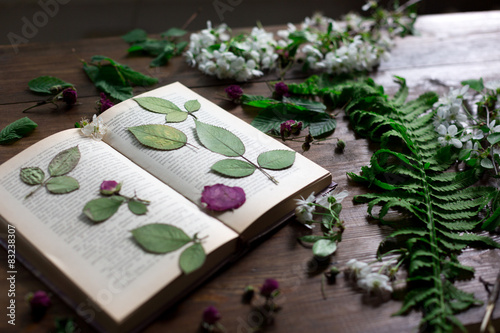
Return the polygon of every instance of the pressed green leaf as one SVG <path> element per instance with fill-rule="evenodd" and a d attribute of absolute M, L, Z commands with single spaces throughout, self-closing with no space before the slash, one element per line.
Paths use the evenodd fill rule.
<path fill-rule="evenodd" d="M 163 150 L 170 150 L 177 149 L 185 145 L 187 141 L 187 137 L 183 132 L 167 125 L 152 124 L 150 125 L 142 125 L 134 127 L 129 127 L 128 130 L 144 145 L 153 148 Z"/>
<path fill-rule="evenodd" d="M 147 210 L 147 205 L 144 203 L 140 201 L 136 200 L 130 200 L 128 203 L 128 207 L 131 212 L 137 215 L 141 215 L 146 214 Z"/>
<path fill-rule="evenodd" d="M 200 243 L 195 243 L 183 251 L 179 259 L 179 264 L 182 270 L 186 275 L 196 270 L 202 266 L 205 261 L 206 257 L 205 251 Z"/>
<path fill-rule="evenodd" d="M 337 245 L 335 241 L 328 239 L 320 239 L 314 243 L 312 250 L 314 255 L 320 257 L 326 257 L 332 254 L 336 251 L 337 247 Z"/>
<path fill-rule="evenodd" d="M 268 151 L 260 154 L 257 160 L 259 165 L 263 168 L 275 170 L 279 170 L 287 168 L 293 165 L 295 158 L 295 151 L 285 150 L 271 150 L 273 151 Z"/>
<path fill-rule="evenodd" d="M 219 161 L 212 165 L 211 169 L 226 176 L 239 178 L 248 176 L 252 174 L 256 170 L 255 166 L 245 161 L 233 159 L 225 159 Z"/>
<path fill-rule="evenodd" d="M 142 226 L 131 231 L 134 238 L 146 251 L 157 253 L 166 253 L 174 251 L 180 248 L 184 245 L 192 241 L 192 239 L 181 229 L 175 226 L 168 224 L 155 223 Z"/>
<path fill-rule="evenodd" d="M 122 200 L 118 200 L 113 197 L 107 197 L 103 198 L 100 198 L 89 201 L 83 208 L 83 213 L 90 219 L 95 222 L 101 222 L 106 220 L 116 213 L 123 201 Z"/>
<path fill-rule="evenodd" d="M 59 153 L 53 158 L 48 167 L 49 173 L 52 177 L 60 176 L 66 174 L 75 168 L 79 161 L 81 156 L 78 146 L 76 146 L 65 150 Z"/>
<path fill-rule="evenodd" d="M 20 177 L 23 182 L 29 185 L 36 185 L 40 184 L 44 181 L 45 175 L 42 169 L 41 169 L 37 167 L 28 167 L 26 168 L 22 168 L 20 172 Z"/>
<path fill-rule="evenodd" d="M 171 122 L 175 123 L 185 121 L 187 118 L 189 113 L 181 111 L 177 112 L 174 111 L 165 115 L 165 121 L 167 122 Z"/>
<path fill-rule="evenodd" d="M 141 29 L 135 29 L 120 37 L 128 43 L 135 43 L 140 42 L 146 40 L 147 36 L 147 34 L 145 30 Z"/>
<path fill-rule="evenodd" d="M 54 94 L 68 87 L 73 87 L 73 85 L 58 78 L 50 76 L 41 76 L 36 78 L 29 81 L 28 86 L 30 90 L 35 92 L 49 94 Z"/>
<path fill-rule="evenodd" d="M 195 120 L 197 135 L 202 144 L 208 149 L 214 152 L 230 157 L 235 157 L 243 155 L 245 152 L 245 147 L 242 141 L 233 133 L 223 128 L 205 123 Z"/>
<path fill-rule="evenodd" d="M 168 114 L 174 112 L 182 112 L 182 110 L 173 103 L 165 99 L 156 97 L 137 97 L 133 99 L 140 105 L 140 106 L 149 111 L 157 113 Z"/>
<path fill-rule="evenodd" d="M 73 191 L 79 189 L 79 182 L 75 178 L 68 176 L 58 176 L 51 179 L 47 181 L 46 186 L 48 191 L 55 194 L 59 194 L 68 193 Z"/>
<path fill-rule="evenodd" d="M 185 109 L 190 112 L 194 112 L 199 110 L 201 107 L 201 105 L 198 100 L 188 100 L 184 105 Z"/>
<path fill-rule="evenodd" d="M 168 30 L 160 35 L 163 37 L 180 37 L 184 36 L 187 32 L 186 30 L 181 29 L 173 27 L 173 28 L 168 29 Z"/>
<path fill-rule="evenodd" d="M 17 120 L 9 124 L 1 130 L 0 135 L 0 144 L 4 145 L 6 144 L 10 144 L 26 136 L 34 130 L 38 125 L 26 116 L 22 118 Z"/>

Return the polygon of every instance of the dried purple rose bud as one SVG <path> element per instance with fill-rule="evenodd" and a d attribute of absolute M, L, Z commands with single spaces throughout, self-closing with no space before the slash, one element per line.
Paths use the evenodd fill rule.
<path fill-rule="evenodd" d="M 266 279 L 261 287 L 260 292 L 261 295 L 267 298 L 271 297 L 275 291 L 277 291 L 279 288 L 279 282 L 274 279 Z"/>
<path fill-rule="evenodd" d="M 228 97 L 229 98 L 233 101 L 235 102 L 239 101 L 239 100 L 243 94 L 243 92 L 242 88 L 238 85 L 229 85 L 225 90 L 226 93 Z"/>
<path fill-rule="evenodd" d="M 207 209 L 217 211 L 223 211 L 231 209 L 235 209 L 241 206 L 246 200 L 245 191 L 240 187 L 231 187 L 221 184 L 217 184 L 210 186 L 205 186 L 202 193 L 201 202 L 207 204 Z"/>
<path fill-rule="evenodd" d="M 103 181 L 100 186 L 100 193 L 104 195 L 111 195 L 115 194 L 119 192 L 121 188 L 121 183 L 119 183 L 113 180 L 109 180 L 111 181 Z"/>
<path fill-rule="evenodd" d="M 77 93 L 75 89 L 71 87 L 63 90 L 62 95 L 62 100 L 69 106 L 70 106 L 74 105 L 77 101 Z"/>
<path fill-rule="evenodd" d="M 297 122 L 294 120 L 288 120 L 280 124 L 280 134 L 283 140 L 284 139 L 288 137 L 292 134 L 298 134 L 302 128 L 302 122 Z"/>
<path fill-rule="evenodd" d="M 100 95 L 100 100 L 98 103 L 99 109 L 99 113 L 101 113 L 113 106 L 115 105 L 107 98 L 106 94 L 101 92 Z"/>
<path fill-rule="evenodd" d="M 33 293 L 29 293 L 26 298 L 30 305 L 32 315 L 34 320 L 40 320 L 45 314 L 47 310 L 51 305 L 51 300 L 49 295 L 44 291 L 39 290 Z"/>
<path fill-rule="evenodd" d="M 254 296 L 255 292 L 255 290 L 253 286 L 249 285 L 250 286 L 245 287 L 244 292 L 242 296 L 242 302 L 246 304 L 249 304 L 252 300 Z"/>
<path fill-rule="evenodd" d="M 217 323 L 221 318 L 220 312 L 213 306 L 209 306 L 204 310 L 203 314 L 202 319 L 203 317 L 203 322 L 209 325 L 213 325 Z"/>
<path fill-rule="evenodd" d="M 283 82 L 279 82 L 277 84 L 276 82 L 274 89 L 275 87 L 274 95 L 275 93 L 276 97 L 289 97 L 290 95 L 288 86 Z"/>

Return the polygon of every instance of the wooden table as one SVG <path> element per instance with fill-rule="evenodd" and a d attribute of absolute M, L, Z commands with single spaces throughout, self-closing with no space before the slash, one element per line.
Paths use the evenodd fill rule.
<path fill-rule="evenodd" d="M 258 285 L 271 276 L 279 281 L 282 293 L 278 302 L 283 308 L 268 331 L 274 332 L 416 332 L 421 314 L 413 312 L 407 316 L 391 317 L 401 306 L 400 301 L 377 302 L 356 290 L 343 278 L 338 278 L 336 284 L 324 286 L 325 299 L 321 291 L 322 274 L 308 274 L 308 264 L 311 258 L 311 250 L 303 247 L 296 241 L 297 236 L 304 232 L 303 225 L 290 221 L 238 261 L 217 274 L 183 300 L 157 318 L 145 328 L 144 332 L 196 332 L 199 326 L 202 312 L 208 305 L 215 305 L 223 315 L 222 323 L 229 332 L 248 332 L 249 323 L 256 320 L 249 306 L 241 303 L 243 288 L 247 285 Z M 106 55 L 137 70 L 158 78 L 161 86 L 177 80 L 248 122 L 256 115 L 243 109 L 239 106 L 220 98 L 229 82 L 220 81 L 204 75 L 191 68 L 180 58 L 174 59 L 166 66 L 159 68 L 149 68 L 150 57 L 127 57 L 127 44 L 118 37 L 50 44 L 29 44 L 20 46 L 16 55 L 10 46 L 0 46 L 0 128 L 26 115 L 39 124 L 34 133 L 10 146 L 0 146 L 0 164 L 36 142 L 52 134 L 71 127 L 83 117 L 89 118 L 94 114 L 98 93 L 83 72 L 80 59 L 89 60 L 91 56 L 98 54 Z M 421 16 L 416 25 L 420 35 L 398 40 L 389 61 L 383 63 L 373 77 L 377 83 L 384 85 L 390 95 L 398 88 L 392 81 L 393 74 L 406 78 L 412 98 L 429 89 L 443 93 L 449 89 L 436 82 L 456 87 L 461 80 L 483 77 L 485 81 L 500 78 L 500 11 Z M 344 200 L 342 216 L 346 225 L 344 236 L 333 259 L 342 266 L 351 258 L 366 261 L 373 261 L 378 244 L 390 231 L 367 218 L 366 205 L 353 205 L 351 196 L 363 193 L 366 189 L 349 181 L 345 172 L 358 172 L 360 167 L 369 163 L 369 159 L 376 146 L 355 135 L 349 125 L 347 118 L 340 114 L 334 136 L 342 139 L 348 144 L 343 154 L 334 151 L 336 140 L 327 141 L 320 145 L 315 145 L 304 155 L 330 170 L 339 187 L 350 191 L 350 197 Z M 46 332 L 52 330 L 55 317 L 76 316 L 75 312 L 54 295 L 53 305 L 42 321 L 36 324 L 31 321 L 28 307 L 22 300 L 27 292 L 47 288 L 24 267 L 19 267 L 16 281 L 17 315 L 15 332 Z M 27 90 L 27 81 L 41 75 L 52 75 L 75 84 L 78 90 L 80 105 L 68 110 L 44 105 L 24 115 L 21 111 L 41 98 Z M 474 280 L 459 284 L 464 290 L 475 293 L 477 298 L 485 301 L 488 295 L 478 277 L 493 283 L 500 269 L 500 250 L 466 250 L 460 258 L 467 265 L 475 267 L 476 273 Z M 0 250 L 0 332 L 10 332 L 13 328 L 7 323 L 6 314 L 8 284 L 6 277 L 7 265 L 6 252 Z M 273 72 L 264 77 L 241 85 L 246 93 L 270 95 L 265 81 L 277 79 Z M 479 306 L 459 315 L 459 319 L 473 330 L 477 329 L 484 312 L 484 306 Z M 304 79 L 308 75 L 296 70 L 288 74 L 287 80 Z M 79 317 L 77 321 L 83 333 L 94 331 Z M 494 312 L 495 326 L 500 329 L 500 306 Z M 292 148 L 301 151 L 300 143 L 289 143 Z M 146 88 L 135 88 L 134 93 L 141 93 Z M 497 233 L 494 237 L 498 242 L 500 238 Z"/>

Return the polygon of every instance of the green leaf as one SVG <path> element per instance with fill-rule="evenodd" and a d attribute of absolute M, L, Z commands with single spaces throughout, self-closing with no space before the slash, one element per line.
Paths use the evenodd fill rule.
<path fill-rule="evenodd" d="M 271 150 L 273 151 L 268 151 L 260 154 L 257 160 L 258 164 L 263 168 L 275 170 L 279 170 L 287 168 L 293 165 L 295 158 L 295 151 L 285 150 Z"/>
<path fill-rule="evenodd" d="M 330 133 L 335 130 L 336 126 L 336 120 L 327 114 L 325 113 L 323 114 L 319 114 L 312 118 L 309 127 L 309 133 L 314 137 L 319 137 Z"/>
<path fill-rule="evenodd" d="M 225 159 L 219 161 L 212 165 L 211 169 L 226 176 L 239 178 L 244 177 L 251 175 L 255 171 L 256 167 L 253 165 L 245 161 L 233 159 Z"/>
<path fill-rule="evenodd" d="M 174 251 L 180 248 L 184 245 L 192 241 L 192 240 L 184 231 L 177 227 L 169 224 L 154 223 L 142 226 L 131 231 L 134 238 L 146 251 L 157 253 L 166 253 Z"/>
<path fill-rule="evenodd" d="M 169 123 L 175 123 L 182 122 L 186 120 L 188 116 L 188 113 L 186 112 L 181 111 L 179 112 L 172 112 L 165 115 L 165 121 Z"/>
<path fill-rule="evenodd" d="M 129 99 L 133 97 L 133 91 L 132 87 L 128 86 L 114 85 L 106 81 L 99 81 L 95 82 L 96 89 L 97 88 L 106 93 L 110 95 L 110 97 L 111 97 L 120 101 L 123 101 Z"/>
<path fill-rule="evenodd" d="M 143 41 L 147 39 L 147 34 L 145 30 L 141 29 L 135 29 L 120 37 L 128 43 L 135 43 Z"/>
<path fill-rule="evenodd" d="M 112 216 L 117 211 L 121 204 L 122 204 L 123 200 L 118 200 L 113 197 L 107 197 L 103 198 L 100 198 L 89 201 L 83 208 L 83 213 L 90 219 L 95 222 L 100 222 L 104 221 Z"/>
<path fill-rule="evenodd" d="M 461 84 L 465 86 L 465 85 L 469 85 L 470 88 L 478 92 L 481 92 L 484 88 L 483 79 L 481 78 L 478 80 L 474 80 L 476 79 L 462 81 Z"/>
<path fill-rule="evenodd" d="M 147 205 L 140 201 L 131 199 L 128 203 L 128 207 L 131 212 L 137 215 L 143 215 L 147 213 Z"/>
<path fill-rule="evenodd" d="M 6 144 L 10 144 L 26 136 L 34 130 L 38 125 L 27 117 L 24 117 L 13 122 L 9 124 L 1 130 L 0 135 L 0 144 L 4 145 Z"/>
<path fill-rule="evenodd" d="M 314 255 L 320 257 L 326 257 L 332 254 L 336 251 L 337 247 L 337 245 L 335 241 L 328 239 L 320 239 L 314 243 L 312 250 Z"/>
<path fill-rule="evenodd" d="M 29 185 L 37 185 L 42 184 L 43 181 L 45 177 L 43 170 L 37 167 L 29 167 L 25 168 L 20 169 L 20 177 L 23 182 Z"/>
<path fill-rule="evenodd" d="M 326 109 L 326 107 L 323 103 L 314 101 L 307 99 L 295 97 L 288 97 L 284 96 L 283 98 L 283 102 L 285 103 L 289 103 L 297 106 L 301 108 L 302 109 L 314 112 L 318 112 L 323 113 Z"/>
<path fill-rule="evenodd" d="M 161 34 L 161 37 L 171 37 L 175 38 L 176 37 L 180 37 L 184 36 L 187 32 L 185 30 L 173 27 L 173 28 L 168 29 L 167 31 Z"/>
<path fill-rule="evenodd" d="M 493 163 L 492 162 L 489 158 L 483 158 L 480 163 L 483 168 L 489 169 L 493 169 L 494 167 Z"/>
<path fill-rule="evenodd" d="M 182 112 L 188 114 L 184 112 L 177 106 L 173 103 L 165 99 L 156 97 L 137 97 L 133 99 L 143 108 L 147 110 L 152 112 L 164 114 L 168 114 L 174 112 Z"/>
<path fill-rule="evenodd" d="M 75 168 L 79 161 L 81 156 L 78 146 L 76 146 L 65 150 L 59 153 L 53 158 L 48 167 L 49 173 L 52 177 L 60 176 L 66 174 Z"/>
<path fill-rule="evenodd" d="M 196 270 L 202 266 L 205 261 L 206 257 L 205 251 L 200 243 L 195 243 L 183 251 L 179 259 L 179 264 L 182 270 L 186 275 Z"/>
<path fill-rule="evenodd" d="M 245 152 L 245 147 L 242 141 L 235 135 L 229 131 L 223 128 L 205 123 L 195 120 L 197 135 L 202 144 L 208 149 L 214 152 L 230 157 L 242 156 Z"/>
<path fill-rule="evenodd" d="M 493 133 L 489 135 L 488 135 L 487 139 L 490 144 L 493 145 L 499 142 L 500 142 L 500 133 Z"/>
<path fill-rule="evenodd" d="M 127 128 L 143 145 L 153 148 L 163 150 L 171 150 L 183 147 L 187 141 L 186 135 L 181 131 L 167 125 L 152 124 L 150 125 L 143 125 Z"/>
<path fill-rule="evenodd" d="M 59 194 L 68 193 L 73 191 L 79 189 L 79 182 L 75 178 L 68 176 L 58 176 L 51 179 L 47 181 L 46 186 L 48 191 L 55 194 Z"/>
<path fill-rule="evenodd" d="M 73 84 L 64 81 L 58 78 L 50 76 L 40 76 L 29 81 L 28 86 L 30 90 L 35 92 L 49 94 L 54 94 L 68 87 L 73 87 Z"/>
<path fill-rule="evenodd" d="M 158 83 L 158 79 L 149 76 L 133 70 L 127 66 L 121 65 L 117 68 L 120 72 L 131 85 L 140 86 L 150 86 L 155 84 Z"/>
<path fill-rule="evenodd" d="M 314 243 L 319 240 L 323 239 L 327 239 L 327 237 L 325 236 L 310 235 L 306 235 L 299 238 L 300 241 L 310 243 Z"/>
<path fill-rule="evenodd" d="M 201 104 L 197 101 L 199 100 L 189 100 L 191 101 L 187 101 L 184 105 L 185 109 L 189 112 L 193 112 L 197 111 L 201 108 Z"/>

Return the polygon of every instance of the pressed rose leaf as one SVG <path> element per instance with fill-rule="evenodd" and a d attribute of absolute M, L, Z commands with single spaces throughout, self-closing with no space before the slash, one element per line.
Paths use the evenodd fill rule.
<path fill-rule="evenodd" d="M 6 144 L 10 144 L 26 136 L 34 130 L 38 125 L 26 116 L 22 118 L 17 120 L 9 124 L 2 129 L 0 133 L 0 144 L 4 145 Z"/>
<path fill-rule="evenodd" d="M 29 185 L 38 185 L 42 183 L 45 177 L 44 171 L 37 167 L 28 167 L 26 168 L 22 168 L 20 172 L 20 177 L 23 182 Z"/>
<path fill-rule="evenodd" d="M 192 240 L 184 231 L 179 228 L 169 224 L 153 223 L 135 229 L 131 231 L 134 238 L 146 251 L 157 253 L 165 253 L 177 250 L 184 245 L 192 241 Z"/>
<path fill-rule="evenodd" d="M 58 176 L 47 181 L 46 186 L 48 191 L 55 194 L 59 194 L 68 193 L 73 191 L 79 189 L 79 183 L 75 178 L 68 176 Z"/>
<path fill-rule="evenodd" d="M 76 146 L 65 150 L 59 153 L 53 158 L 48 167 L 50 175 L 54 177 L 63 175 L 69 172 L 74 169 L 74 168 L 78 163 L 80 159 L 81 155 L 78 146 Z"/>
<path fill-rule="evenodd" d="M 199 100 L 188 100 L 184 105 L 185 109 L 189 112 L 193 112 L 197 111 L 201 108 L 201 104 L 197 101 Z"/>
<path fill-rule="evenodd" d="M 182 112 L 182 110 L 173 103 L 165 99 L 160 98 L 156 97 L 137 97 L 133 99 L 140 105 L 140 106 L 149 111 L 157 113 L 167 114 L 173 112 Z"/>
<path fill-rule="evenodd" d="M 187 112 L 179 111 L 180 112 L 175 111 L 167 114 L 166 113 L 165 120 L 167 122 L 181 122 L 187 119 L 188 115 L 188 113 Z"/>
<path fill-rule="evenodd" d="M 257 161 L 260 167 L 268 169 L 277 170 L 287 168 L 293 165 L 295 158 L 295 151 L 283 150 L 273 150 L 262 153 L 258 156 Z"/>
<path fill-rule="evenodd" d="M 112 216 L 119 208 L 123 201 L 123 200 L 118 199 L 122 197 L 108 197 L 104 198 L 100 198 L 92 200 L 87 203 L 83 209 L 83 213 L 90 219 L 95 222 L 100 222 L 104 221 Z"/>
<path fill-rule="evenodd" d="M 68 87 L 72 87 L 73 85 L 58 78 L 50 76 L 40 76 L 29 81 L 28 86 L 30 90 L 35 92 L 49 94 L 53 94 L 64 89 Z"/>
<path fill-rule="evenodd" d="M 320 239 L 315 242 L 312 249 L 314 255 L 318 256 L 319 257 L 326 257 L 332 254 L 336 251 L 337 247 L 337 245 L 335 241 L 328 239 Z"/>
<path fill-rule="evenodd" d="M 197 135 L 203 145 L 208 149 L 214 152 L 230 157 L 242 156 L 245 152 L 245 147 L 242 141 L 235 135 L 229 131 L 223 128 L 205 123 L 195 120 Z"/>
<path fill-rule="evenodd" d="M 128 207 L 131 212 L 137 215 L 142 215 L 147 213 L 147 205 L 142 202 L 135 200 L 130 200 L 128 203 Z"/>
<path fill-rule="evenodd" d="M 144 145 L 153 148 L 163 150 L 170 150 L 177 149 L 185 145 L 187 141 L 186 135 L 182 132 L 170 126 L 155 124 L 149 125 L 142 125 L 134 127 L 129 127 L 128 130 Z"/>
<path fill-rule="evenodd" d="M 201 202 L 207 204 L 207 209 L 218 211 L 223 211 L 231 209 L 235 209 L 241 206 L 246 200 L 245 192 L 242 188 L 238 187 L 230 187 L 223 184 L 216 184 L 211 186 L 205 186 L 202 193 Z"/>
<path fill-rule="evenodd" d="M 179 264 L 182 270 L 186 275 L 196 270 L 202 266 L 206 259 L 206 255 L 204 250 L 201 244 L 195 243 L 184 250 L 181 254 L 179 260 Z"/>
<path fill-rule="evenodd" d="M 245 177 L 251 175 L 255 171 L 256 167 L 253 165 L 245 161 L 233 159 L 225 159 L 219 161 L 212 165 L 211 169 L 226 176 L 239 178 L 240 177 Z"/>

